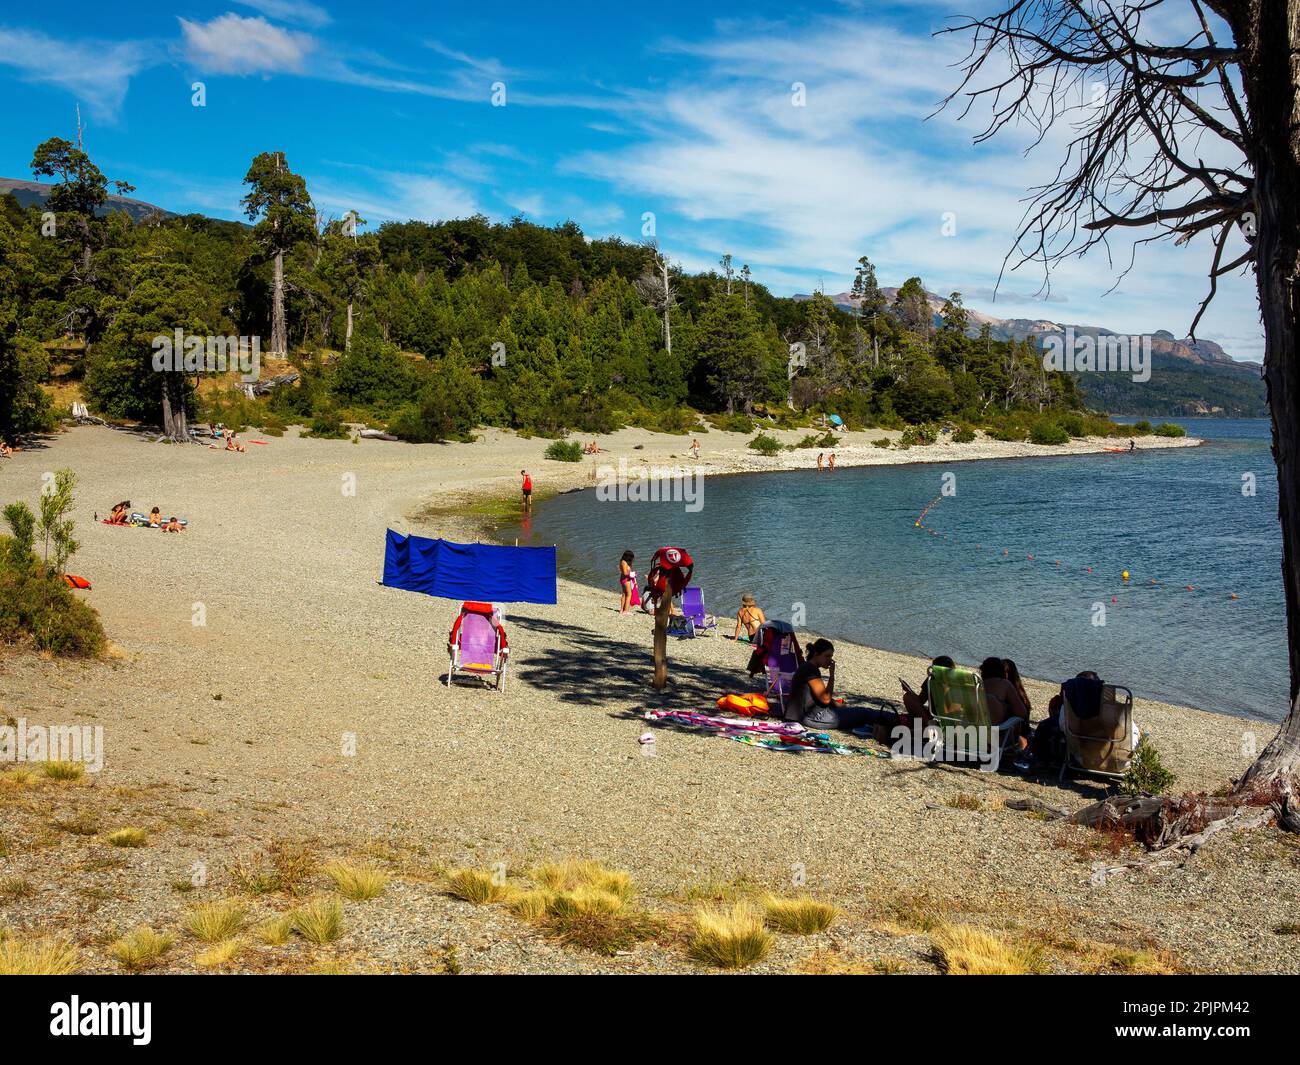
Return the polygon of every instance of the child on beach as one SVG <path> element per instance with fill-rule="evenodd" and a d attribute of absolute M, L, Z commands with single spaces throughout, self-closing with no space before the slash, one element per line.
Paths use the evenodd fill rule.
<path fill-rule="evenodd" d="M 160 513 L 160 509 L 156 506 L 150 511 L 148 525 L 155 528 L 159 527 L 163 524 Z"/>

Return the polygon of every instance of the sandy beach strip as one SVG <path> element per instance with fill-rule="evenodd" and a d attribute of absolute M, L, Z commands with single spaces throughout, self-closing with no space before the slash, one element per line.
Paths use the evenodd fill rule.
<path fill-rule="evenodd" d="M 43 472 L 69 466 L 78 474 L 78 553 L 71 568 L 95 583 L 85 597 L 99 610 L 118 653 L 104 662 L 65 663 L 11 651 L 0 658 L 0 707 L 7 715 L 105 726 L 105 784 L 183 783 L 193 800 L 255 837 L 296 832 L 339 841 L 411 841 L 451 862 L 512 863 L 569 855 L 606 859 L 663 893 L 703 881 L 753 877 L 780 885 L 802 868 L 808 889 L 852 907 L 903 893 L 1012 906 L 1018 915 L 1051 921 L 1055 912 L 1114 937 L 1148 938 L 1200 970 L 1298 971 L 1300 962 L 1272 927 L 1297 918 L 1300 860 L 1246 835 L 1216 842 L 1184 870 L 1096 880 L 1079 833 L 1005 808 L 1006 799 L 1027 795 L 1075 809 L 1099 794 L 1085 781 L 1066 786 L 900 760 L 774 754 L 713 736 L 660 731 L 652 758 L 636 743 L 647 707 L 706 709 L 724 692 L 754 690 L 743 670 L 748 648 L 720 638 L 670 643 L 673 685 L 661 695 L 651 690 L 650 619 L 616 614 L 616 593 L 561 580 L 558 605 L 510 607 L 511 681 L 505 694 L 444 685 L 446 639 L 457 605 L 379 586 L 385 528 L 464 540 L 479 531 L 478 517 L 453 512 L 471 499 L 513 494 L 526 467 L 541 491 L 583 487 L 595 463 L 554 463 L 541 457 L 547 443 L 490 430 L 475 444 L 421 445 L 300 439 L 295 431 L 239 454 L 158 443 L 138 433 L 87 426 L 54 436 L 4 463 L 5 500 L 36 500 Z M 1137 715 L 1186 789 L 1214 790 L 1244 768 L 1273 731 L 1261 723 L 1147 701 L 1138 693 Z M 874 430 L 836 449 L 840 465 L 1095 452 L 1103 443 L 1080 441 L 1060 450 L 986 442 L 893 452 L 871 447 Z M 849 694 L 896 697 L 899 674 L 920 682 L 923 660 L 838 642 L 839 681 Z M 600 438 L 603 463 L 623 457 L 654 466 L 688 458 L 690 439 L 628 430 Z M 183 535 L 99 525 L 92 518 L 128 497 L 137 511 L 156 505 L 191 522 Z M 738 436 L 702 435 L 702 465 L 715 474 L 765 467 Z M 1030 693 L 1039 717 L 1056 685 L 1033 680 Z M 355 737 L 355 756 L 341 753 L 344 735 Z M 774 462 L 809 464 L 804 452 Z"/>

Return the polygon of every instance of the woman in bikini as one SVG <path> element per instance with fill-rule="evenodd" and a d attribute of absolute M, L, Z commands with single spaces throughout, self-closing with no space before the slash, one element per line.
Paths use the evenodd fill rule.
<path fill-rule="evenodd" d="M 744 593 L 741 599 L 741 606 L 737 613 L 735 631 L 733 635 L 733 640 L 752 643 L 759 629 L 767 620 L 761 608 L 757 607 L 755 598 L 750 593 Z M 742 626 L 744 630 L 742 635 Z"/>
<path fill-rule="evenodd" d="M 620 614 L 626 614 L 630 612 L 632 595 L 636 585 L 636 576 L 630 565 L 634 560 L 634 553 L 630 550 L 625 550 L 620 558 L 619 569 L 619 576 L 621 597 L 619 610 Z"/>

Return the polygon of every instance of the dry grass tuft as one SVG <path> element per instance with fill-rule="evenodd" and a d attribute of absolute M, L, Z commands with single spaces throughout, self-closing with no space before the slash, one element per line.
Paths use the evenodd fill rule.
<path fill-rule="evenodd" d="M 611 869 L 596 861 L 570 861 L 555 863 L 545 863 L 528 871 L 529 878 L 542 887 L 558 892 L 570 892 L 585 887 L 594 888 L 628 901 L 634 893 L 632 878 L 627 872 Z"/>
<path fill-rule="evenodd" d="M 8 937 L 0 939 L 0 976 L 11 975 L 67 975 L 75 973 L 79 958 L 77 948 L 64 938 L 46 937 L 30 942 Z"/>
<path fill-rule="evenodd" d="M 508 893 L 506 900 L 509 907 L 519 918 L 531 922 L 539 922 L 545 919 L 556 893 L 543 889 L 526 890 L 514 889 Z"/>
<path fill-rule="evenodd" d="M 366 901 L 377 897 L 385 891 L 387 884 L 387 874 L 374 866 L 355 866 L 340 862 L 335 862 L 325 867 L 324 872 L 334 883 L 338 891 L 347 898 L 353 901 Z"/>
<path fill-rule="evenodd" d="M 207 950 L 197 955 L 194 960 L 198 966 L 206 968 L 214 968 L 226 965 L 233 961 L 241 951 L 244 945 L 242 941 L 236 938 L 222 940 L 214 944 Z"/>
<path fill-rule="evenodd" d="M 170 948 L 175 940 L 170 934 L 156 932 L 151 928 L 141 925 L 109 946 L 109 951 L 122 967 L 130 972 L 139 972 L 153 967 Z"/>
<path fill-rule="evenodd" d="M 292 912 L 292 921 L 294 930 L 309 942 L 320 945 L 336 941 L 343 933 L 343 915 L 341 901 L 335 896 L 317 896 L 310 899 Z"/>
<path fill-rule="evenodd" d="M 768 895 L 763 903 L 765 921 L 769 928 L 790 934 L 807 935 L 824 932 L 833 922 L 840 912 L 833 905 L 808 898 L 784 898 Z"/>
<path fill-rule="evenodd" d="M 147 842 L 147 834 L 144 829 L 127 826 L 109 833 L 106 839 L 109 844 L 116 847 L 129 848 L 137 848 L 144 847 Z"/>
<path fill-rule="evenodd" d="M 721 968 L 732 969 L 745 967 L 756 963 L 764 958 L 770 950 L 773 942 L 771 934 L 765 928 L 761 912 L 748 903 L 738 903 L 727 909 L 710 906 L 699 907 L 694 916 L 694 931 L 690 943 L 690 954 L 699 961 Z"/>
<path fill-rule="evenodd" d="M 85 766 L 79 762 L 55 761 L 46 761 L 42 767 L 42 772 L 49 779 L 67 782 L 81 780 L 85 775 Z"/>
<path fill-rule="evenodd" d="M 231 938 L 244 924 L 246 912 L 242 903 L 236 899 L 226 899 L 198 905 L 186 917 L 186 926 L 193 935 L 201 941 L 207 943 L 214 943 Z"/>
<path fill-rule="evenodd" d="M 450 892 L 457 897 L 469 902 L 480 905 L 498 902 L 507 896 L 506 886 L 498 881 L 495 873 L 472 869 L 460 869 L 450 872 L 447 879 Z"/>
<path fill-rule="evenodd" d="M 1046 971 L 1041 945 L 1031 942 L 1012 943 L 970 925 L 945 925 L 937 928 L 931 935 L 935 958 L 941 969 L 949 975 L 1015 975 L 1038 974 Z"/>
<path fill-rule="evenodd" d="M 278 917 L 266 920 L 254 929 L 254 934 L 262 943 L 272 946 L 282 945 L 288 941 L 293 931 L 294 926 L 292 914 L 285 914 Z"/>
<path fill-rule="evenodd" d="M 317 863 L 314 852 L 310 846 L 282 841 L 273 841 L 258 852 L 238 859 L 226 868 L 242 892 L 251 895 L 260 895 L 280 892 L 292 895 L 298 895 L 306 880 L 315 872 Z"/>

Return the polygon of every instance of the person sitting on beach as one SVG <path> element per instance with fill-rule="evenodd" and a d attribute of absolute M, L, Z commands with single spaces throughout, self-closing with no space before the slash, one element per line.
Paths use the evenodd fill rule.
<path fill-rule="evenodd" d="M 13 454 L 21 449 L 16 442 L 0 441 L 0 453 L 6 458 L 12 457 Z"/>
<path fill-rule="evenodd" d="M 111 512 L 108 523 L 113 524 L 127 524 L 129 520 L 131 502 L 128 500 L 115 505 Z"/>
<path fill-rule="evenodd" d="M 625 550 L 622 554 L 619 565 L 619 576 L 621 596 L 619 610 L 620 614 L 626 614 L 630 612 L 632 595 L 636 585 L 636 575 L 631 566 L 635 556 L 631 550 Z"/>
<path fill-rule="evenodd" d="M 741 605 L 736 617 L 736 624 L 733 640 L 744 642 L 753 643 L 759 629 L 767 620 L 763 611 L 757 605 L 753 594 L 746 593 L 741 596 Z"/>
<path fill-rule="evenodd" d="M 226 430 L 225 437 L 226 437 L 225 450 L 238 452 L 242 453 L 246 451 L 246 447 L 237 441 L 237 434 L 232 430 Z"/>
<path fill-rule="evenodd" d="M 1029 726 L 1029 709 L 1017 688 L 1007 677 L 1003 659 L 996 657 L 989 657 L 982 662 L 980 668 L 991 724 L 997 727 L 1014 717 L 1021 719 L 1021 734 L 1027 734 Z"/>
<path fill-rule="evenodd" d="M 186 531 L 185 526 L 181 525 L 175 516 L 171 516 L 163 527 L 163 531 L 168 532 L 182 532 Z"/>
<path fill-rule="evenodd" d="M 899 715 L 891 711 L 869 708 L 850 708 L 834 696 L 835 670 L 833 643 L 820 637 L 807 648 L 805 663 L 797 669 L 792 678 L 790 692 L 785 701 L 784 720 L 802 723 L 807 728 L 821 730 L 831 728 L 848 731 L 870 725 L 889 734 L 899 723 Z M 822 669 L 828 670 L 826 678 L 822 676 Z"/>
<path fill-rule="evenodd" d="M 928 723 L 933 714 L 930 702 L 928 676 L 918 691 L 914 691 L 903 678 L 899 678 L 903 691 L 903 704 L 909 715 L 920 719 L 922 726 Z M 942 655 L 932 659 L 931 665 L 950 669 L 955 668 L 955 661 L 950 656 Z"/>
<path fill-rule="evenodd" d="M 1099 709 L 1103 685 L 1097 672 L 1085 670 L 1077 673 L 1073 681 L 1064 682 L 1058 692 L 1049 702 L 1046 718 L 1035 728 L 1032 741 L 1032 752 L 1034 760 L 1043 765 L 1059 765 L 1065 754 L 1065 735 L 1066 725 L 1065 690 L 1067 685 L 1073 685 L 1076 690 L 1075 699 L 1081 702 L 1090 698 Z M 1132 749 L 1136 749 L 1141 737 L 1141 731 L 1135 720 L 1130 719 L 1131 729 L 1130 738 Z M 1091 713 L 1084 712 L 1080 715 L 1085 717 L 1095 716 L 1098 710 Z M 1072 704 L 1079 715 L 1082 708 L 1077 702 Z"/>
<path fill-rule="evenodd" d="M 155 528 L 160 527 L 163 523 L 161 517 L 159 508 L 156 506 L 150 510 L 148 521 L 149 526 Z"/>

